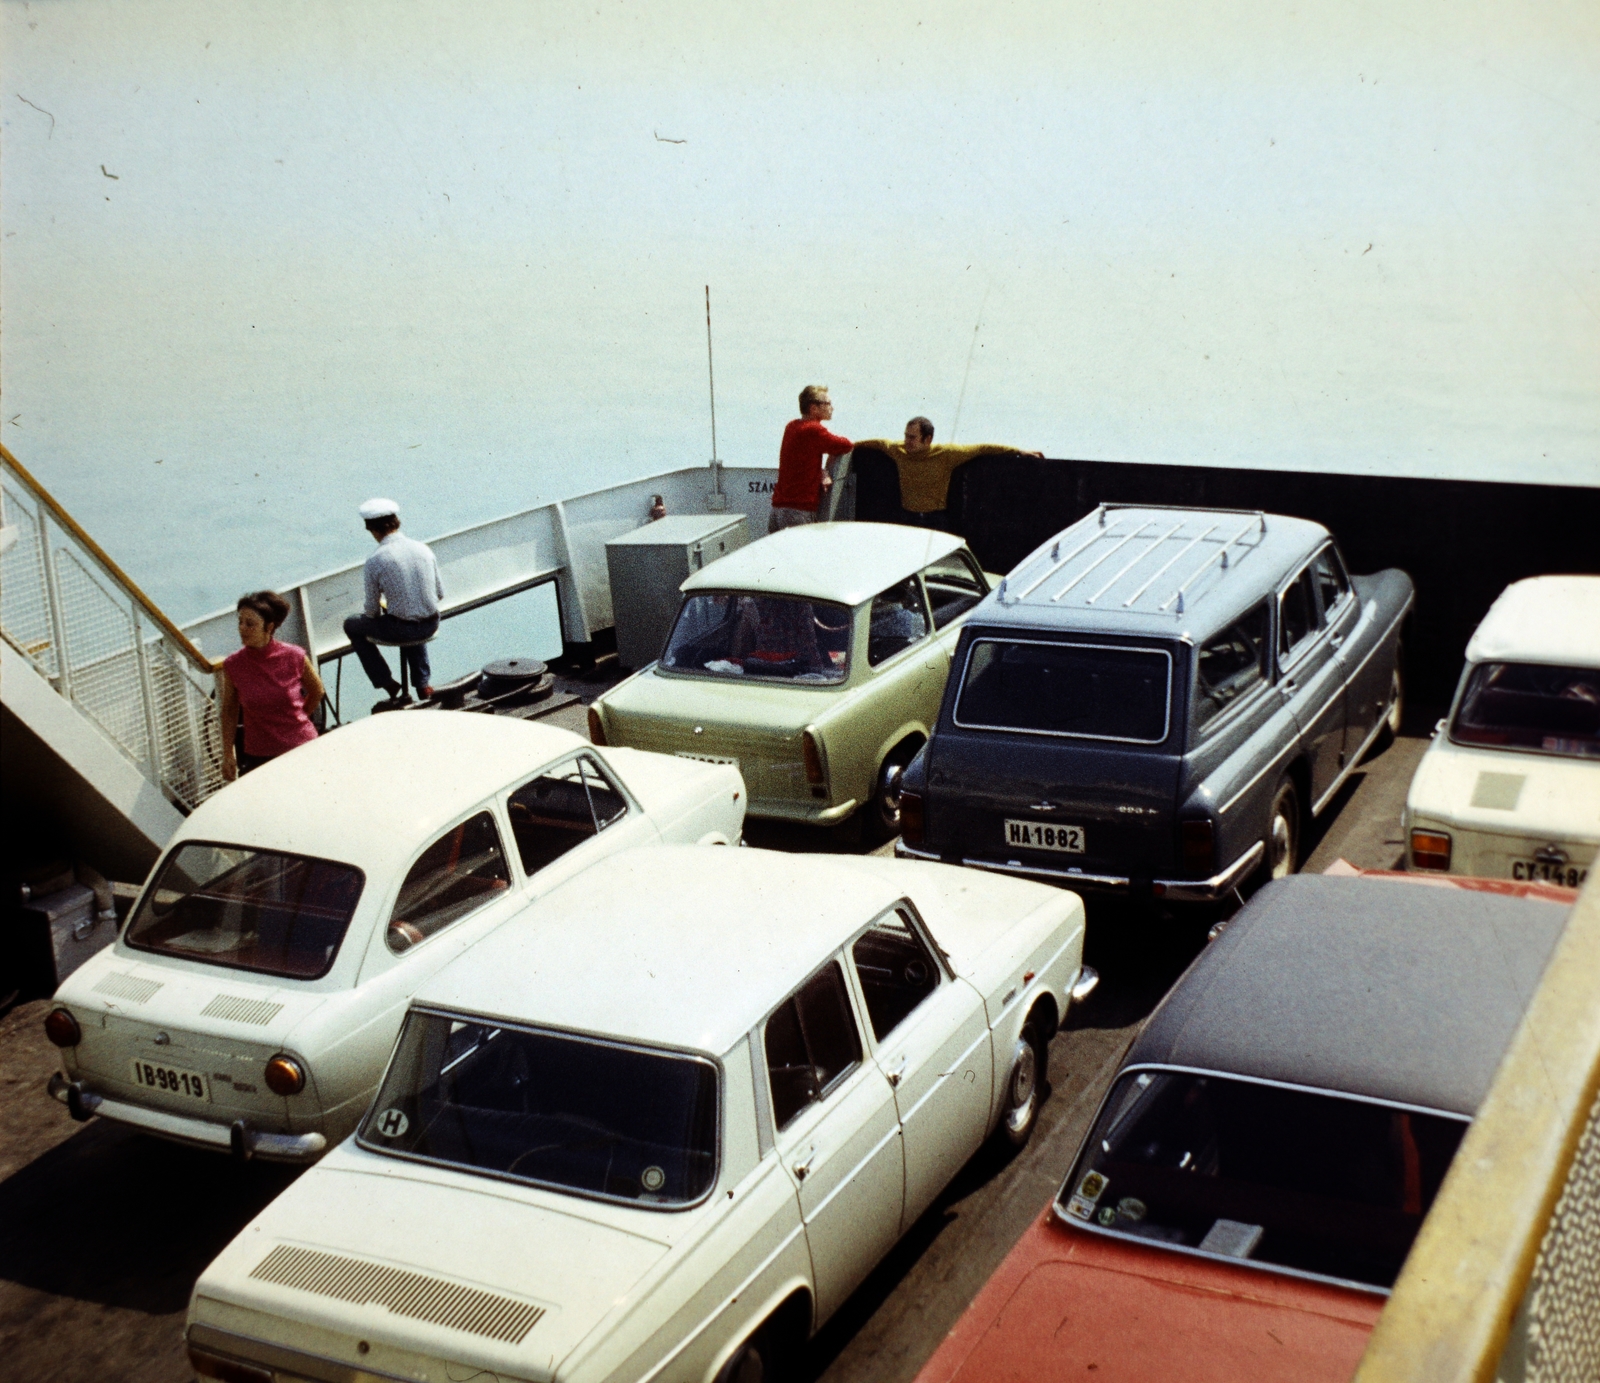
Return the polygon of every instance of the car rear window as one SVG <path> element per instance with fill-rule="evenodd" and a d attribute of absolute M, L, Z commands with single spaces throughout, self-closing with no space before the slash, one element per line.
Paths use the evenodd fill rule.
<path fill-rule="evenodd" d="M 1011 730 L 1139 743 L 1159 743 L 1167 737 L 1172 656 L 1164 650 L 1087 644 L 979 638 L 971 644 L 955 714 L 956 724 L 967 728 Z"/>
<path fill-rule="evenodd" d="M 362 891 L 365 875 L 352 865 L 225 844 L 185 842 L 169 856 L 129 924 L 124 940 L 133 948 L 181 958 L 294 979 L 314 979 L 326 974 L 332 965 Z"/>
<path fill-rule="evenodd" d="M 729 593 L 691 595 L 683 603 L 661 660 L 662 667 L 677 672 L 733 678 L 755 678 L 803 683 L 840 683 L 848 674 L 852 612 L 847 606 L 795 597 Z"/>
<path fill-rule="evenodd" d="M 1449 734 L 1458 743 L 1494 746 L 1587 758 L 1600 757 L 1600 669 L 1536 664 L 1487 662 L 1473 669 Z"/>
<path fill-rule="evenodd" d="M 666 1207 L 695 1203 L 709 1191 L 716 1177 L 718 1071 L 709 1060 L 566 1034 L 415 1010 L 409 1016 L 384 1081 L 360 1128 L 359 1141 L 368 1148 L 584 1195 Z"/>
<path fill-rule="evenodd" d="M 1209 1074 L 1145 1070 L 1120 1076 L 1058 1200 L 1058 1211 L 1074 1223 L 1148 1242 L 1385 1289 L 1392 1285 L 1468 1124 L 1461 1117 L 1400 1108 L 1366 1100 Z"/>

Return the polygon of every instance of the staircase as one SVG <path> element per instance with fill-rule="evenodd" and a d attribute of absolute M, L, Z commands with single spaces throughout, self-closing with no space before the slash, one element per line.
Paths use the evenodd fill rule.
<path fill-rule="evenodd" d="M 12 824 L 47 819 L 68 836 L 76 853 L 112 878 L 141 879 L 184 815 L 221 786 L 219 730 L 210 661 L 117 566 L 6 448 L 0 448 L 0 697 L 6 810 Z"/>

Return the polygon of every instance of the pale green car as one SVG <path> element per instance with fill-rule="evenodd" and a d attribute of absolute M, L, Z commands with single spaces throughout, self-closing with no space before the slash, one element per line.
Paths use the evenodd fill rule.
<path fill-rule="evenodd" d="M 792 527 L 732 552 L 682 583 L 683 603 L 661 658 L 597 699 L 589 710 L 590 735 L 596 743 L 627 746 L 738 766 L 747 784 L 749 815 L 823 824 L 840 822 L 865 805 L 867 832 L 885 839 L 899 828 L 899 777 L 936 720 L 961 621 L 993 585 L 959 536 L 920 528 L 852 522 Z"/>

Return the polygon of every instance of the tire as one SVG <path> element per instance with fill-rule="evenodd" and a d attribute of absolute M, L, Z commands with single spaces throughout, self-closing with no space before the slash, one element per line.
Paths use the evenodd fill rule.
<path fill-rule="evenodd" d="M 1396 663 L 1392 672 L 1388 705 L 1383 718 L 1382 726 L 1374 747 L 1381 752 L 1391 746 L 1399 735 L 1404 712 L 1404 682 L 1397 651 Z"/>
<path fill-rule="evenodd" d="M 900 784 L 906 765 L 894 759 L 886 759 L 879 769 L 871 801 L 867 805 L 863 821 L 864 831 L 870 842 L 880 844 L 899 834 L 901 817 L 900 804 Z"/>
<path fill-rule="evenodd" d="M 1284 877 L 1295 872 L 1299 863 L 1298 852 L 1300 832 L 1298 794 L 1292 779 L 1284 778 L 1275 792 L 1264 839 L 1265 853 L 1261 868 L 1263 882 Z"/>
<path fill-rule="evenodd" d="M 1019 1149 L 1026 1145 L 1036 1127 L 1042 1091 L 1045 1081 L 1048 1056 L 1034 1019 L 1030 1017 L 1013 1048 L 1011 1063 L 1005 1086 L 1004 1102 L 995 1133 L 996 1141 L 1006 1147 Z"/>

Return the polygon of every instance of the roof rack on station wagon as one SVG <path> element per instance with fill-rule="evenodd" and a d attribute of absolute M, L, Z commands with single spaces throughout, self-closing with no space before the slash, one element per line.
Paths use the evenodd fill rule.
<path fill-rule="evenodd" d="M 1023 563 L 1002 582 L 996 596 L 1003 606 L 1035 599 L 1049 607 L 1095 609 L 1114 605 L 1130 610 L 1149 595 L 1154 611 L 1183 615 L 1186 595 L 1209 570 L 1226 571 L 1261 542 L 1267 527 L 1264 511 L 1190 506 L 1103 503 Z M 1184 564 L 1176 587 L 1152 587 L 1193 553 L 1199 558 L 1197 565 Z M 1116 518 L 1128 512 L 1151 516 L 1119 529 Z M 1055 591 L 1041 590 L 1057 576 L 1066 578 Z M 1230 516 L 1245 520 L 1240 526 L 1225 522 Z M 1035 575 L 1030 569 L 1037 561 L 1042 569 Z M 1176 545 L 1176 551 L 1166 552 L 1168 543 Z"/>

